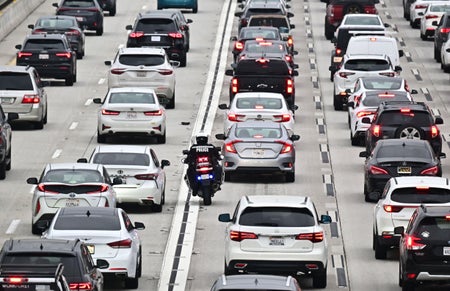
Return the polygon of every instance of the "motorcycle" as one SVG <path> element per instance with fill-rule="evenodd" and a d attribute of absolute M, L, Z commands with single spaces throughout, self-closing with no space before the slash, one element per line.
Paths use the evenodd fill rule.
<path fill-rule="evenodd" d="M 184 178 L 187 184 L 191 190 L 195 187 L 197 190 L 197 195 L 203 199 L 204 205 L 211 205 L 213 196 L 219 189 L 220 183 L 216 181 L 213 165 L 208 155 L 197 155 L 195 162 L 195 180 L 196 185 L 191 185 L 187 174 Z M 190 152 L 187 150 L 183 150 L 183 154 L 187 155 Z"/>

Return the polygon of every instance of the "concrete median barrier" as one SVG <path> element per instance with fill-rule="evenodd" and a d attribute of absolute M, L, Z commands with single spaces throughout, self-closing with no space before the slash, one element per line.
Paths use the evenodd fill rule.
<path fill-rule="evenodd" d="M 6 36 L 18 25 L 33 11 L 46 0 L 16 0 L 10 4 L 6 7 L 0 12 L 0 39 L 2 39 Z"/>

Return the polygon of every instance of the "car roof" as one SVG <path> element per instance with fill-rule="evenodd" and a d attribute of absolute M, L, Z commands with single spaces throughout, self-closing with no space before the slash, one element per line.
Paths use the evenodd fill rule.
<path fill-rule="evenodd" d="M 166 54 L 163 48 L 155 47 L 124 47 L 119 49 L 119 54 L 155 54 L 164 55 Z"/>
<path fill-rule="evenodd" d="M 259 207 L 310 207 L 311 200 L 308 196 L 292 195 L 246 195 L 241 198 L 241 204 L 246 205 L 252 207 L 258 206 Z"/>
<path fill-rule="evenodd" d="M 85 215 L 106 216 L 117 216 L 120 210 L 119 209 L 121 208 L 107 207 L 63 207 L 58 209 L 58 215 L 61 216 L 76 216 Z"/>
<path fill-rule="evenodd" d="M 396 188 L 407 187 L 427 186 L 438 187 L 450 188 L 450 183 L 449 179 L 444 177 L 430 176 L 404 176 L 398 177 L 391 178 L 392 182 L 391 185 Z"/>
<path fill-rule="evenodd" d="M 273 98 L 277 98 L 284 99 L 284 97 L 281 93 L 267 92 L 240 92 L 235 94 L 235 98 L 246 98 L 250 97 L 259 98 L 269 98 L 267 97 Z"/>
<path fill-rule="evenodd" d="M 4 71 L 13 72 L 26 72 L 32 67 L 28 66 L 16 66 L 0 65 L 0 72 L 6 72 Z"/>
<path fill-rule="evenodd" d="M 291 284 L 293 278 L 290 276 L 287 277 L 283 276 L 270 275 L 254 274 L 244 274 L 240 275 L 231 275 L 227 276 L 223 275 L 218 279 L 218 287 L 222 290 L 241 288 L 252 288 L 252 290 L 258 290 L 254 288 L 260 288 L 265 290 L 269 289 L 274 290 L 288 290 L 286 289 L 294 284 Z"/>
<path fill-rule="evenodd" d="M 68 169 L 80 170 L 81 169 L 102 171 L 101 170 L 102 165 L 98 164 L 86 163 L 51 163 L 46 166 L 46 170 L 51 170 Z"/>
<path fill-rule="evenodd" d="M 146 153 L 150 150 L 150 146 L 140 145 L 100 145 L 95 147 L 95 152 L 98 153 L 122 152 L 133 153 Z"/>
<path fill-rule="evenodd" d="M 154 89 L 153 88 L 145 87 L 113 87 L 108 89 L 108 93 L 125 92 L 141 92 L 152 93 L 156 94 Z"/>
<path fill-rule="evenodd" d="M 53 240 L 43 239 L 28 238 L 24 239 L 12 239 L 5 241 L 3 250 L 9 252 L 41 252 L 46 253 L 54 251 L 56 252 L 61 251 L 69 251 L 73 252 L 75 250 L 75 246 L 81 241 L 77 239 L 75 240 L 51 239 Z"/>

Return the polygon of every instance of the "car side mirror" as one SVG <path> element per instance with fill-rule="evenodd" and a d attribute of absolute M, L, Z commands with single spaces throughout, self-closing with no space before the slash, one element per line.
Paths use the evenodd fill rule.
<path fill-rule="evenodd" d="M 226 138 L 225 134 L 221 133 L 217 134 L 215 136 L 216 139 L 221 140 L 225 140 Z"/>
<path fill-rule="evenodd" d="M 288 4 L 287 3 L 285 7 L 288 9 L 290 9 L 292 7 Z"/>
<path fill-rule="evenodd" d="M 292 51 L 291 55 L 292 54 L 293 55 L 297 55 L 300 53 L 297 51 Z"/>
<path fill-rule="evenodd" d="M 244 5 L 242 4 L 238 4 L 240 5 L 236 5 L 241 9 L 245 8 L 244 7 Z"/>
<path fill-rule="evenodd" d="M 132 28 L 132 25 L 126 25 L 125 29 L 128 30 L 132 30 L 133 26 Z"/>
<path fill-rule="evenodd" d="M 110 61 L 104 61 L 104 64 L 108 66 L 111 66 L 112 62 L 113 61 L 108 60 Z"/>
<path fill-rule="evenodd" d="M 123 182 L 121 178 L 119 177 L 115 177 L 112 182 L 112 185 L 119 185 L 123 184 Z"/>
<path fill-rule="evenodd" d="M 30 29 L 34 29 L 34 25 L 33 24 L 29 24 L 28 27 Z"/>
<path fill-rule="evenodd" d="M 368 155 L 367 151 L 362 151 L 359 153 L 359 157 L 367 158 L 368 156 Z"/>
<path fill-rule="evenodd" d="M 88 160 L 85 158 L 79 158 L 77 161 L 77 163 L 88 163 Z"/>
<path fill-rule="evenodd" d="M 352 92 L 352 90 L 348 88 L 348 89 L 345 90 L 345 91 L 347 94 L 351 94 Z"/>
<path fill-rule="evenodd" d="M 299 67 L 299 65 L 298 64 L 294 64 L 293 67 L 294 69 L 298 69 Z"/>
<path fill-rule="evenodd" d="M 335 44 L 337 43 L 337 38 L 335 37 L 334 36 L 331 40 L 332 43 Z"/>
<path fill-rule="evenodd" d="M 401 235 L 405 234 L 404 233 L 405 228 L 402 226 L 397 226 L 399 227 L 395 227 L 394 230 L 394 234 Z"/>
<path fill-rule="evenodd" d="M 134 229 L 140 230 L 144 230 L 145 228 L 145 227 L 144 223 L 140 222 L 134 222 Z"/>
<path fill-rule="evenodd" d="M 347 107 L 354 108 L 355 104 L 353 101 L 349 101 L 348 103 L 347 101 Z"/>
<path fill-rule="evenodd" d="M 403 57 L 404 56 L 404 52 L 402 49 L 398 50 L 399 56 L 399 57 Z"/>
<path fill-rule="evenodd" d="M 391 25 L 387 23 L 385 23 L 382 25 L 386 28 L 389 28 Z"/>
<path fill-rule="evenodd" d="M 182 154 L 185 155 L 189 154 L 189 150 L 184 150 L 183 149 Z"/>
<path fill-rule="evenodd" d="M 237 17 L 241 17 L 243 13 L 242 11 L 238 11 L 237 13 L 236 11 L 234 15 Z"/>
<path fill-rule="evenodd" d="M 97 258 L 95 267 L 99 269 L 105 269 L 109 268 L 109 264 L 106 260 L 102 259 L 98 259 Z"/>
<path fill-rule="evenodd" d="M 395 66 L 394 69 L 395 72 L 401 72 L 402 71 L 402 67 L 400 66 Z"/>
<path fill-rule="evenodd" d="M 232 69 L 228 69 L 225 71 L 225 75 L 228 76 L 233 76 L 234 74 L 234 70 Z"/>
<path fill-rule="evenodd" d="M 224 110 L 229 109 L 228 105 L 223 103 L 224 104 L 219 104 L 218 108 L 222 110 Z"/>
<path fill-rule="evenodd" d="M 222 214 L 221 213 L 218 217 L 218 220 L 221 222 L 230 222 L 231 220 L 230 214 L 226 213 Z"/>
<path fill-rule="evenodd" d="M 290 24 L 290 29 L 294 29 L 295 28 L 295 24 Z"/>
<path fill-rule="evenodd" d="M 444 123 L 442 117 L 438 116 L 435 118 L 435 124 L 443 124 Z"/>
<path fill-rule="evenodd" d="M 296 16 L 291 12 L 288 12 L 287 15 L 288 19 L 289 18 Z"/>
<path fill-rule="evenodd" d="M 371 121 L 369 117 L 364 117 L 361 119 L 361 123 L 368 124 L 372 123 L 371 122 Z"/>
<path fill-rule="evenodd" d="M 300 135 L 292 134 L 290 137 L 290 138 L 292 141 L 296 141 L 300 140 Z"/>
<path fill-rule="evenodd" d="M 323 224 L 328 224 L 332 222 L 332 219 L 330 215 L 321 215 L 319 222 Z"/>
<path fill-rule="evenodd" d="M 58 3 L 52 3 L 52 6 L 58 8 Z"/>
<path fill-rule="evenodd" d="M 230 41 L 237 41 L 237 36 L 231 36 L 230 39 Z"/>
<path fill-rule="evenodd" d="M 290 108 L 292 111 L 295 111 L 299 109 L 299 106 L 294 104 L 295 105 L 291 105 Z"/>
<path fill-rule="evenodd" d="M 27 184 L 37 185 L 38 183 L 38 179 L 35 177 L 31 177 L 26 180 Z"/>
<path fill-rule="evenodd" d="M 50 221 L 46 220 L 41 220 L 37 222 L 36 223 L 36 228 L 42 232 L 43 232 L 48 229 L 50 225 Z"/>
<path fill-rule="evenodd" d="M 422 12 L 418 12 L 418 16 L 423 16 L 425 14 Z"/>
<path fill-rule="evenodd" d="M 434 26 L 438 26 L 438 21 L 433 21 L 432 24 Z"/>
<path fill-rule="evenodd" d="M 299 72 L 297 70 L 293 70 L 292 75 L 295 76 L 299 76 Z"/>
<path fill-rule="evenodd" d="M 418 91 L 416 89 L 412 89 L 410 93 L 411 94 L 418 94 Z"/>
<path fill-rule="evenodd" d="M 161 160 L 161 168 L 163 168 L 167 166 L 170 166 L 170 161 L 168 160 L 165 159 Z"/>
<path fill-rule="evenodd" d="M 101 99 L 102 98 L 93 98 L 93 103 L 98 104 L 102 104 L 103 103 Z"/>
<path fill-rule="evenodd" d="M 15 44 L 15 48 L 19 50 L 22 49 L 22 45 L 21 44 L 17 44 L 16 46 Z"/>
<path fill-rule="evenodd" d="M 441 159 L 446 158 L 446 154 L 441 152 L 439 155 L 440 160 Z"/>
<path fill-rule="evenodd" d="M 186 21 L 189 25 L 189 23 L 193 23 L 193 20 L 191 19 L 186 19 Z"/>

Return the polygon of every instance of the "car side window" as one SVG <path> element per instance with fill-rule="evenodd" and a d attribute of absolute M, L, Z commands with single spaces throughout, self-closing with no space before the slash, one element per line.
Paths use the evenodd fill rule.
<path fill-rule="evenodd" d="M 81 245 L 81 250 L 83 265 L 84 265 L 83 267 L 87 273 L 91 273 L 94 268 L 95 265 L 87 247 L 85 245 Z"/>
<path fill-rule="evenodd" d="M 238 202 L 238 203 L 233 214 L 232 221 L 234 223 L 236 223 L 237 219 L 237 217 L 240 205 L 240 202 Z"/>
<path fill-rule="evenodd" d="M 410 233 L 411 229 L 413 228 L 413 224 L 412 222 L 416 219 L 417 215 L 417 211 L 415 211 L 411 217 L 410 219 L 407 227 L 405 233 Z"/>
<path fill-rule="evenodd" d="M 156 167 L 160 167 L 160 165 L 159 161 L 156 156 L 155 152 L 151 149 L 150 151 L 152 159 Z"/>

